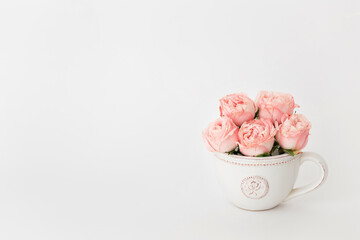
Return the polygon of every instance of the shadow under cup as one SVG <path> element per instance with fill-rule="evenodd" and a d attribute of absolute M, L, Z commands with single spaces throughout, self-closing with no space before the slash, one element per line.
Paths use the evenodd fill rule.
<path fill-rule="evenodd" d="M 249 210 L 264 210 L 273 208 L 282 202 L 314 190 L 324 183 L 328 172 L 326 163 L 320 155 L 308 152 L 302 153 L 292 156 L 285 154 L 269 157 L 250 157 L 214 152 L 216 158 L 217 178 L 226 196 L 232 203 L 241 208 Z M 293 188 L 297 178 L 300 166 L 304 161 L 311 161 L 316 163 L 321 170 L 320 175 L 316 181 L 305 186 L 297 188 Z"/>

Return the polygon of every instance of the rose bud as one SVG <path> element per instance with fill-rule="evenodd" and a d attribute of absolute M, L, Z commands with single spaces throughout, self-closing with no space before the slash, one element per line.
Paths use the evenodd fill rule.
<path fill-rule="evenodd" d="M 270 119 L 273 123 L 278 122 L 279 124 L 288 117 L 293 114 L 294 108 L 299 106 L 295 104 L 293 96 L 289 94 L 274 92 L 260 91 L 256 98 L 256 103 L 259 110 L 259 118 L 264 119 Z"/>
<path fill-rule="evenodd" d="M 280 146 L 284 149 L 296 151 L 303 149 L 306 145 L 308 140 L 309 132 L 311 127 L 311 123 L 307 120 L 305 116 L 300 114 L 294 114 L 287 119 L 280 125 L 276 138 L 276 139 Z"/>
<path fill-rule="evenodd" d="M 231 94 L 226 96 L 221 99 L 220 100 L 220 116 L 226 116 L 232 119 L 235 124 L 240 127 L 245 121 L 250 121 L 248 120 L 254 119 L 257 109 L 256 104 L 245 94 L 241 93 L 237 93 L 235 94 Z"/>
<path fill-rule="evenodd" d="M 238 133 L 239 137 L 239 149 L 241 153 L 247 156 L 255 156 L 270 152 L 273 146 L 274 142 L 274 137 L 277 131 L 270 120 L 266 119 L 255 119 L 250 121 L 243 123 Z"/>
<path fill-rule="evenodd" d="M 209 126 L 202 132 L 202 136 L 208 150 L 212 152 L 229 152 L 233 150 L 237 147 L 238 137 L 238 133 L 239 129 L 233 122 L 230 118 L 226 117 L 220 117 L 215 121 L 209 124 Z"/>

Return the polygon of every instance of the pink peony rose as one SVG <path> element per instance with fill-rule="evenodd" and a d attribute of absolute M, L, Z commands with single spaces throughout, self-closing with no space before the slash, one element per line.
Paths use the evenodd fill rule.
<path fill-rule="evenodd" d="M 256 103 L 259 109 L 259 118 L 264 119 L 270 119 L 274 124 L 276 120 L 279 124 L 293 114 L 294 108 L 299 106 L 295 104 L 294 100 L 292 95 L 288 94 L 275 92 L 260 91 L 256 98 Z"/>
<path fill-rule="evenodd" d="M 255 119 L 244 123 L 241 127 L 238 134 L 239 136 L 239 147 L 241 153 L 247 156 L 255 156 L 266 153 L 270 152 L 273 146 L 274 142 L 274 137 L 277 131 L 270 120 L 266 119 Z"/>
<path fill-rule="evenodd" d="M 238 133 L 239 129 L 233 122 L 230 118 L 226 117 L 220 117 L 215 121 L 209 124 L 209 126 L 202 132 L 202 136 L 208 150 L 212 152 L 229 152 L 233 150 L 237 147 L 238 137 Z"/>
<path fill-rule="evenodd" d="M 311 123 L 307 120 L 305 116 L 300 114 L 294 114 L 287 119 L 280 125 L 279 130 L 276 136 L 276 139 L 282 148 L 291 150 L 298 151 L 302 149 L 306 146 L 308 140 L 309 132 L 311 127 Z"/>
<path fill-rule="evenodd" d="M 250 121 L 248 120 L 254 119 L 257 108 L 255 103 L 245 94 L 241 93 L 236 93 L 238 94 L 231 94 L 226 96 L 221 99 L 220 100 L 220 116 L 226 116 L 232 119 L 235 124 L 240 127 L 245 121 Z"/>

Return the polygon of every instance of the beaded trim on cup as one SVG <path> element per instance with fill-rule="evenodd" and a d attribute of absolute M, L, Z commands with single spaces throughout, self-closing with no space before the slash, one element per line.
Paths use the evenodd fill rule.
<path fill-rule="evenodd" d="M 265 163 L 242 163 L 231 161 L 228 160 L 218 156 L 215 156 L 219 159 L 227 163 L 235 165 L 244 166 L 274 166 L 283 164 L 288 163 L 294 160 L 299 158 L 300 156 L 300 154 L 296 156 L 291 158 L 291 159 L 284 161 L 277 162 Z"/>

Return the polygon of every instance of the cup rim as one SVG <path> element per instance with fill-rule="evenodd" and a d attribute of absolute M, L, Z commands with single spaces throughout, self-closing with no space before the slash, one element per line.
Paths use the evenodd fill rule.
<path fill-rule="evenodd" d="M 235 155 L 221 152 L 214 152 L 215 154 L 219 154 L 225 156 L 231 157 L 239 159 L 250 160 L 264 160 L 268 159 L 269 160 L 278 159 L 290 156 L 292 155 L 287 154 L 289 153 L 284 153 L 279 155 L 263 157 L 255 157 L 239 155 Z M 296 155 L 293 156 L 294 157 L 299 154 L 296 154 Z M 300 154 L 302 153 L 298 153 Z"/>
<path fill-rule="evenodd" d="M 287 163 L 292 161 L 302 156 L 302 152 L 297 154 L 297 155 L 292 156 L 286 153 L 280 155 L 265 157 L 253 157 L 237 155 L 229 155 L 228 153 L 214 152 L 215 157 L 225 162 L 237 165 L 254 166 L 262 166 L 275 165 Z"/>

